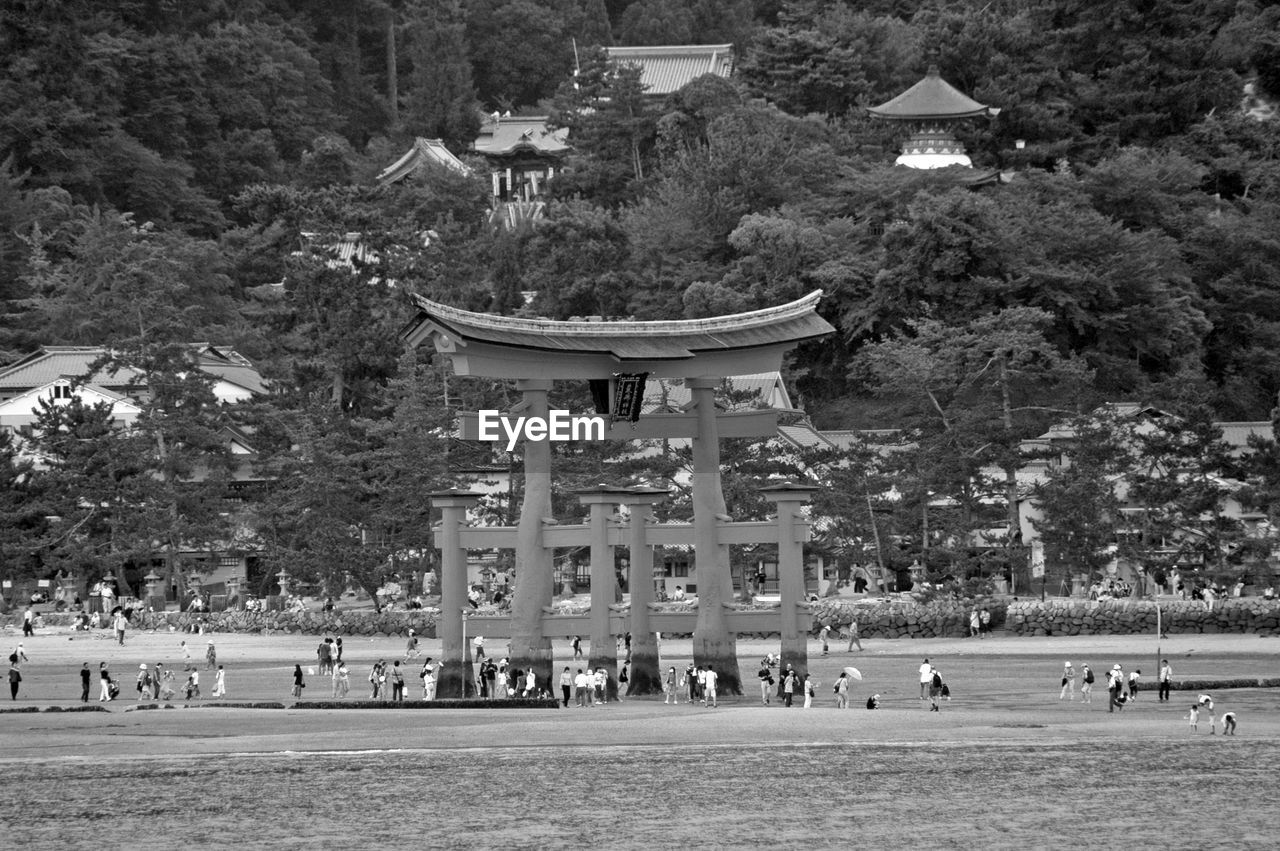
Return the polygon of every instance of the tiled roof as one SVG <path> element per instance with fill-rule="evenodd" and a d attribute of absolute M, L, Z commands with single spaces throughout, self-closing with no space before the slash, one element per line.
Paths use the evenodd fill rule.
<path fill-rule="evenodd" d="M 977 102 L 941 79 L 937 66 L 932 66 L 924 78 L 901 94 L 878 106 L 868 108 L 868 113 L 875 118 L 900 120 L 958 119 L 983 116 L 994 116 L 999 110 Z"/>
<path fill-rule="evenodd" d="M 624 47 L 606 47 L 605 51 L 610 60 L 621 63 L 638 65 L 641 69 L 641 82 L 646 94 L 663 95 L 675 92 L 696 78 L 708 73 L 727 78 L 732 72 L 733 58 L 731 43 L 710 45 Z"/>
<path fill-rule="evenodd" d="M 483 124 L 479 135 L 473 144 L 474 152 L 488 156 L 507 156 L 519 153 L 527 153 L 558 157 L 569 149 L 567 128 L 560 128 L 552 131 L 547 128 L 548 116 L 498 116 L 494 115 Z"/>
<path fill-rule="evenodd" d="M 810 425 L 806 424 L 796 424 L 792 425 L 779 425 L 779 434 L 796 446 L 802 448 L 821 448 L 826 449 L 831 448 L 831 443 L 819 432 Z"/>
<path fill-rule="evenodd" d="M 104 356 L 105 350 L 99 347 L 71 347 L 47 346 L 0 371 L 0 391 L 24 390 L 44 385 L 61 378 L 83 378 L 92 363 Z M 254 392 L 266 392 L 262 377 L 249 361 L 237 352 L 205 343 L 191 344 L 198 350 L 200 370 L 226 381 Z M 140 385 L 143 379 L 134 371 L 126 368 L 111 374 L 103 370 L 90 377 L 87 382 L 102 388 L 119 388 Z"/>
<path fill-rule="evenodd" d="M 611 321 L 526 319 L 472 312 L 440 304 L 415 294 L 420 313 L 411 328 L 430 322 L 453 333 L 461 342 L 472 340 L 516 348 L 560 352 L 607 354 L 619 360 L 679 360 L 693 358 L 696 352 L 733 350 L 795 342 L 825 336 L 835 329 L 814 311 L 822 292 L 818 290 L 788 304 L 734 315 L 702 319 L 665 321 Z"/>
<path fill-rule="evenodd" d="M 1274 438 L 1273 427 L 1271 421 L 1259 421 L 1257 422 L 1220 422 L 1215 424 L 1222 430 L 1224 442 L 1235 448 L 1247 448 L 1249 444 L 1249 438 L 1254 436 L 1269 440 Z"/>
<path fill-rule="evenodd" d="M 434 164 L 443 166 L 464 175 L 471 175 L 471 170 L 447 149 L 441 139 L 429 139 L 418 137 L 411 148 L 397 161 L 382 171 L 376 178 L 378 183 L 383 185 L 398 182 L 425 165 Z"/>
<path fill-rule="evenodd" d="M 0 371 L 0 389 L 24 390 L 45 385 L 60 378 L 79 378 L 85 376 L 91 364 L 103 356 L 104 350 L 97 347 L 71 347 L 47 346 Z M 103 387 L 123 387 L 137 382 L 137 375 L 130 370 L 120 370 L 112 375 L 102 370 L 91 377 L 88 382 Z"/>

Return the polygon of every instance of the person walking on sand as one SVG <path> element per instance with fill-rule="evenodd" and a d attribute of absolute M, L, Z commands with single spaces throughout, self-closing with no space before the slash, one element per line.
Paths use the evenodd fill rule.
<path fill-rule="evenodd" d="M 429 701 L 434 700 L 436 691 L 436 667 L 431 656 L 425 658 L 421 674 L 423 681 L 423 697 L 424 701 Z"/>
<path fill-rule="evenodd" d="M 111 693 L 112 680 L 106 662 L 101 662 L 100 667 L 99 675 L 101 689 L 99 702 L 106 702 L 113 699 Z"/>
<path fill-rule="evenodd" d="M 1093 685 L 1095 681 L 1094 675 L 1088 664 L 1082 664 L 1082 675 L 1080 692 L 1082 699 L 1082 704 L 1091 704 L 1091 697 Z"/>
<path fill-rule="evenodd" d="M 219 664 L 215 677 L 215 682 L 212 697 L 217 698 L 224 697 L 226 693 L 225 678 L 225 671 L 223 666 Z"/>
<path fill-rule="evenodd" d="M 400 666 L 400 660 L 394 660 L 392 665 L 391 672 L 392 695 L 391 700 L 398 702 L 403 702 L 404 698 L 404 683 L 403 672 Z"/>
<path fill-rule="evenodd" d="M 919 668 L 920 700 L 926 699 L 932 678 L 933 669 L 928 659 L 929 658 L 925 658 Z"/>
<path fill-rule="evenodd" d="M 199 679 L 200 675 L 199 670 L 194 668 L 189 672 L 186 687 L 186 699 L 190 701 L 193 697 L 200 700 L 201 696 L 199 685 Z"/>
<path fill-rule="evenodd" d="M 217 662 L 217 654 L 215 645 L 212 639 L 207 642 L 206 658 L 207 664 L 207 668 L 214 669 L 218 667 Z"/>
<path fill-rule="evenodd" d="M 562 695 L 562 703 L 564 708 L 568 707 L 571 697 L 573 685 L 573 677 L 569 666 L 565 666 L 559 679 L 559 683 Z"/>
<path fill-rule="evenodd" d="M 1128 699 L 1130 702 L 1134 701 L 1139 690 L 1139 681 L 1141 674 L 1141 669 L 1136 669 L 1128 675 Z"/>
<path fill-rule="evenodd" d="M 676 670 L 673 665 L 669 669 L 664 679 L 664 704 L 673 704 L 678 705 L 678 679 Z"/>
<path fill-rule="evenodd" d="M 153 664 L 152 683 L 152 692 L 151 696 L 153 700 L 161 698 L 161 685 L 165 673 L 160 663 Z"/>
<path fill-rule="evenodd" d="M 1172 671 L 1168 659 L 1161 660 L 1161 667 L 1158 676 L 1158 702 L 1168 702 L 1170 695 Z"/>
<path fill-rule="evenodd" d="M 188 671 L 193 668 L 192 661 L 191 652 L 185 640 L 180 642 L 180 648 L 182 652 L 184 661 L 184 671 Z"/>
<path fill-rule="evenodd" d="M 980 631 L 980 618 L 978 609 L 974 608 L 970 613 L 969 618 L 969 637 L 979 637 Z"/>
<path fill-rule="evenodd" d="M 23 615 L 23 637 L 32 637 L 34 634 L 34 612 L 29 604 L 25 609 Z"/>
<path fill-rule="evenodd" d="M 836 708 L 841 709 L 848 709 L 848 704 L 849 679 L 847 673 L 842 671 L 834 685 Z"/>
<path fill-rule="evenodd" d="M 293 684 L 292 693 L 293 697 L 300 699 L 302 695 L 302 689 L 305 688 L 305 678 L 300 664 L 295 664 L 295 669 L 293 677 Z"/>
<path fill-rule="evenodd" d="M 828 638 L 830 633 L 830 629 L 829 625 L 823 625 L 819 634 L 819 639 L 822 644 L 822 648 L 821 655 L 824 657 L 828 656 L 829 648 Z"/>
<path fill-rule="evenodd" d="M 25 652 L 25 648 L 23 643 L 19 641 L 14 651 L 14 655 L 16 655 L 18 661 L 24 663 L 29 662 L 29 658 Z"/>
<path fill-rule="evenodd" d="M 859 628 L 858 623 L 855 619 L 850 622 L 848 629 L 849 640 L 846 652 L 852 652 L 855 643 L 860 653 L 863 649 L 860 641 Z"/>
<path fill-rule="evenodd" d="M 406 661 L 419 655 L 418 640 L 412 628 L 408 629 L 408 637 L 406 643 L 405 659 Z"/>
<path fill-rule="evenodd" d="M 930 704 L 929 711 L 940 712 L 940 699 L 943 687 L 943 681 L 939 670 L 934 667 L 931 671 L 931 676 L 929 686 L 929 692 Z"/>
<path fill-rule="evenodd" d="M 1117 662 L 1108 673 L 1109 713 L 1113 713 L 1118 706 L 1123 711 L 1123 703 L 1120 698 L 1123 692 L 1124 682 L 1124 676 L 1120 665 Z"/>
<path fill-rule="evenodd" d="M 1075 693 L 1075 672 L 1071 661 L 1065 661 L 1061 682 L 1060 700 L 1069 696 L 1070 701 L 1074 701 Z"/>
<path fill-rule="evenodd" d="M 349 672 L 347 667 L 344 662 L 338 662 L 334 669 L 334 675 L 336 679 L 335 697 L 342 698 L 346 698 L 349 693 Z"/>
<path fill-rule="evenodd" d="M 122 611 L 116 613 L 114 621 L 114 628 L 119 646 L 123 646 L 125 642 L 125 635 L 127 627 L 127 620 L 122 609 Z"/>
<path fill-rule="evenodd" d="M 793 704 L 793 696 L 798 684 L 798 680 L 796 675 L 789 665 L 782 685 L 783 693 L 784 706 L 790 708 Z"/>
<path fill-rule="evenodd" d="M 91 685 L 91 672 L 88 662 L 82 664 L 80 671 L 81 691 L 81 699 L 84 704 L 88 702 Z"/>
<path fill-rule="evenodd" d="M 810 674 L 806 672 L 803 679 L 803 688 L 804 700 L 802 708 L 807 709 L 812 708 L 812 703 L 817 682 L 811 678 Z"/>
<path fill-rule="evenodd" d="M 137 701 L 141 701 L 150 697 L 150 689 L 151 685 L 150 678 L 150 673 L 146 664 L 142 663 L 139 667 L 139 671 L 136 678 Z"/>
<path fill-rule="evenodd" d="M 770 705 L 771 688 L 774 684 L 774 680 L 766 659 L 766 661 L 762 661 L 760 669 L 757 675 L 760 682 L 762 702 L 763 705 Z"/>
<path fill-rule="evenodd" d="M 8 674 L 11 696 L 11 700 L 16 701 L 22 680 L 20 665 L 16 660 L 11 662 Z"/>

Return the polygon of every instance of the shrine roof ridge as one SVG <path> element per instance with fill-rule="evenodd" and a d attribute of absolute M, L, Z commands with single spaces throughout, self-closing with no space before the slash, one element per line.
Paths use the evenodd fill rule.
<path fill-rule="evenodd" d="M 600 321 L 535 319 L 480 313 L 444 305 L 419 295 L 413 295 L 421 313 L 415 326 L 425 319 L 436 322 L 463 338 L 543 348 L 590 350 L 609 349 L 608 341 L 648 339 L 669 341 L 676 349 L 732 348 L 736 345 L 765 345 L 826 335 L 835 329 L 813 311 L 823 292 L 816 290 L 799 299 L 785 304 L 729 315 L 697 319 Z"/>

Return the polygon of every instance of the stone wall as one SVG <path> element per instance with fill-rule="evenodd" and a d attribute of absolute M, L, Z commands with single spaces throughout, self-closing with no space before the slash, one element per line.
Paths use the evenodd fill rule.
<path fill-rule="evenodd" d="M 836 629 L 846 626 L 856 618 L 861 638 L 905 638 L 961 637 L 968 634 L 969 613 L 975 608 L 985 608 L 991 613 L 990 628 L 1000 629 L 1005 623 L 1007 602 L 998 598 L 982 598 L 975 600 L 938 600 L 922 603 L 911 600 L 882 601 L 872 604 L 855 603 L 835 598 L 824 598 L 811 605 L 815 631 L 825 625 Z"/>
<path fill-rule="evenodd" d="M 1102 601 L 1050 600 L 1013 602 L 1008 605 L 1007 632 L 1020 635 L 1076 635 L 1154 633 L 1157 627 L 1156 602 L 1146 600 L 1106 600 Z M 1169 634 L 1206 633 L 1252 633 L 1264 635 L 1280 635 L 1280 601 L 1254 597 L 1218 600 L 1210 612 L 1202 601 L 1160 601 L 1159 606 L 1162 629 Z"/>
<path fill-rule="evenodd" d="M 176 612 L 135 614 L 129 630 L 168 630 L 171 626 L 174 632 L 192 632 L 199 621 L 204 621 L 206 633 L 283 633 L 317 635 L 363 635 L 406 636 L 410 627 L 422 638 L 435 638 L 437 612 L 432 610 L 413 610 L 377 614 L 370 612 L 248 612 L 234 611 L 199 615 Z M 66 613 L 41 615 L 45 627 L 71 627 L 75 616 Z M 21 629 L 21 614 L 0 617 L 0 624 Z"/>

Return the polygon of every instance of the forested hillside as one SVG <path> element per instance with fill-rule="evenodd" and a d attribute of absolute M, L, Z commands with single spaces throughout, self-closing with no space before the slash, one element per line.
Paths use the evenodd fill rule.
<path fill-rule="evenodd" d="M 1031 434 L 1051 417 L 1119 399 L 1169 406 L 1204 405 L 1220 419 L 1269 419 L 1280 385 L 1280 124 L 1245 114 L 1246 83 L 1264 98 L 1280 95 L 1280 6 L 1247 0 L 836 2 L 761 0 L 146 0 L 11 0 L 0 8 L 0 363 L 49 344 L 103 345 L 147 359 L 156 376 L 182 366 L 155 349 L 202 339 L 233 347 L 259 364 L 278 389 L 242 421 L 289 490 L 254 518 L 259 535 L 282 555 L 311 547 L 373 559 L 346 530 L 378 526 L 390 553 L 426 540 L 425 507 L 412 517 L 403 495 L 448 482 L 461 450 L 424 424 L 504 388 L 453 386 L 427 352 L 404 356 L 398 341 L 410 290 L 462 307 L 553 316 L 700 317 L 784 302 L 818 287 L 838 336 L 797 350 L 788 380 L 819 425 L 850 428 L 920 424 L 941 406 L 1001 416 L 964 371 L 976 352 L 1018 352 L 999 382 L 1019 411 L 1042 411 L 1016 425 Z M 511 232 L 488 225 L 489 177 L 439 173 L 380 190 L 372 178 L 420 136 L 439 138 L 463 155 L 486 112 L 549 114 L 575 146 L 540 225 Z M 955 87 L 1002 112 L 964 131 L 976 167 L 1012 174 L 1010 182 L 971 188 L 956 168 L 927 173 L 893 166 L 900 131 L 869 120 L 863 109 L 900 93 L 934 64 Z M 732 79 L 704 77 L 664 100 L 642 96 L 632 75 L 603 67 L 599 45 L 733 42 L 738 62 Z M 353 232 L 377 255 L 353 270 L 329 265 L 324 247 Z M 415 466 L 414 482 L 385 478 Z"/>

